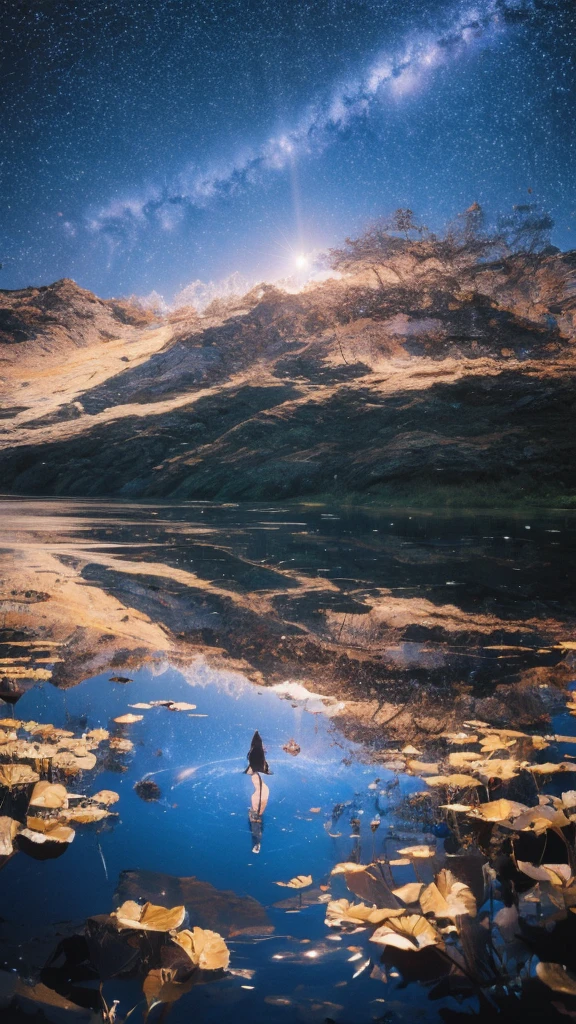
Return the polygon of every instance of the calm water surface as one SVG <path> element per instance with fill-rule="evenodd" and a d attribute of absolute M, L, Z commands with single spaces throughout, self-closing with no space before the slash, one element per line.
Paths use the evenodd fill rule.
<path fill-rule="evenodd" d="M 452 831 L 416 795 L 428 789 L 420 776 L 408 774 L 374 758 L 374 744 L 353 741 L 335 704 L 276 687 L 284 669 L 258 647 L 257 675 L 234 664 L 227 618 L 240 613 L 244 640 L 264 645 L 273 626 L 280 641 L 305 629 L 320 645 L 337 640 L 378 594 L 456 608 L 461 615 L 492 615 L 499 630 L 516 630 L 515 666 L 554 668 L 565 654 L 542 638 L 553 622 L 567 637 L 573 625 L 576 519 L 568 513 L 432 515 L 403 511 L 381 513 L 306 506 L 141 505 L 8 499 L 2 503 L 3 717 L 64 726 L 78 736 L 99 726 L 133 741 L 129 753 L 99 750 L 96 768 L 66 781 L 70 792 L 117 791 L 116 816 L 77 828 L 74 840 L 61 856 L 39 861 L 22 850 L 4 862 L 0 875 L 0 967 L 34 980 L 59 939 L 80 931 L 86 918 L 107 913 L 137 890 L 159 905 L 175 880 L 191 878 L 258 902 L 258 927 L 251 927 L 249 904 L 238 910 L 234 929 L 222 911 L 234 974 L 195 986 L 170 1006 L 170 1021 L 436 1021 L 482 1012 L 480 990 L 453 992 L 425 965 L 426 951 L 395 957 L 369 941 L 370 928 L 347 933 L 325 926 L 328 899 L 354 898 L 341 876 L 329 874 L 336 863 L 402 859 L 397 850 L 411 844 L 433 844 L 440 859 L 389 867 L 396 887 L 419 879 L 430 882 L 438 865 L 457 852 Z M 190 631 L 220 651 L 218 662 L 199 649 L 150 650 L 105 624 L 106 599 L 115 599 L 173 639 Z M 271 769 L 269 802 L 260 827 L 248 820 L 252 781 L 243 772 L 252 733 L 257 728 L 263 737 Z M 54 559 L 92 601 L 89 618 L 86 604 L 71 605 L 69 626 L 51 611 Z M 139 1003 L 129 1020 L 143 1020 L 142 977 L 106 979 L 103 990 L 108 1001 L 119 999 L 119 1019 Z M 156 700 L 186 701 L 197 706 L 193 711 L 134 710 L 143 720 L 126 726 L 113 722 L 135 705 Z M 427 670 L 419 646 L 429 642 L 417 620 L 402 640 L 418 663 L 408 669 L 420 679 Z M 544 732 L 574 735 L 574 718 L 561 706 L 552 709 Z M 98 983 L 83 979 L 69 989 L 76 1001 L 88 1006 Z M 133 787 L 144 778 L 160 787 L 157 800 L 144 802 Z M 312 886 L 298 892 L 275 884 L 301 874 L 313 876 Z M 480 671 L 500 673 L 502 652 L 486 652 Z M 563 758 L 576 748 L 557 743 L 538 756 L 543 760 Z M 282 750 L 291 738 L 301 748 L 296 757 Z M 382 646 L 382 635 L 369 633 L 361 641 Z M 25 674 L 42 664 L 48 679 Z M 99 650 L 105 651 L 104 665 L 95 673 Z M 62 646 L 41 648 L 52 636 Z M 151 1011 L 160 1020 L 166 1004 Z M 191 587 L 195 601 L 183 603 Z"/>

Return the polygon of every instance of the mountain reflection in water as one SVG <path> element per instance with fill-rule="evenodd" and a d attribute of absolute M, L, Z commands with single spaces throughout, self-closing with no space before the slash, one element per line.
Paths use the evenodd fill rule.
<path fill-rule="evenodd" d="M 39 1012 L 38 1020 L 99 1020 L 117 998 L 117 1019 L 159 1019 L 227 1022 L 422 1020 L 563 1017 L 576 1011 L 574 840 L 576 753 L 573 700 L 576 521 L 569 513 L 442 515 L 305 506 L 175 505 L 7 499 L 2 502 L 0 697 L 1 850 L 0 996 L 10 1013 Z M 108 914 L 128 901 L 185 908 L 184 928 L 210 929 L 223 937 L 231 955 L 227 970 L 200 969 L 168 934 L 122 931 Z M 258 728 L 273 776 L 246 776 L 246 752 Z M 34 777 L 67 787 L 59 807 L 35 803 Z M 9 765 L 26 765 L 31 782 L 10 782 Z M 73 830 L 73 841 L 49 838 L 55 827 Z"/>

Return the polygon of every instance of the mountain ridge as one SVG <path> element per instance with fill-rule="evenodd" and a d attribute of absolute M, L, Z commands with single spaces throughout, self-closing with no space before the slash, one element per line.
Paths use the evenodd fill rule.
<path fill-rule="evenodd" d="M 574 443 L 567 429 L 575 404 L 576 252 L 546 251 L 455 267 L 401 253 L 402 265 L 357 266 L 354 271 L 290 294 L 265 284 L 242 297 L 215 301 L 200 315 L 190 307 L 160 317 L 125 300 L 101 300 L 67 279 L 42 288 L 0 292 L 0 470 L 3 490 L 17 493 L 97 496 L 238 499 L 294 498 L 329 493 L 387 500 L 403 493 L 417 502 L 452 501 L 458 488 L 482 501 L 500 493 L 511 500 L 557 500 L 570 505 L 574 488 Z"/>

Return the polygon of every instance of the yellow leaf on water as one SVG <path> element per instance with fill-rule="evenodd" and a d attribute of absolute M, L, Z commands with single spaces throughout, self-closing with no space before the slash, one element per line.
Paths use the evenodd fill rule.
<path fill-rule="evenodd" d="M 541 982 L 554 991 L 573 996 L 576 995 L 576 975 L 569 971 L 562 965 L 552 962 L 542 962 L 537 963 L 536 970 L 537 975 Z"/>
<path fill-rule="evenodd" d="M 210 930 L 195 927 L 192 931 L 184 930 L 176 934 L 173 939 L 188 955 L 192 963 L 204 970 L 223 970 L 228 967 L 230 958 L 229 950 L 222 936 L 215 932 Z"/>
<path fill-rule="evenodd" d="M 477 908 L 475 898 L 467 885 L 457 880 L 448 869 L 442 869 L 436 877 L 435 881 L 426 887 L 420 897 L 420 905 L 424 914 L 432 913 L 438 918 L 446 918 L 455 919 L 466 914 L 475 917 Z"/>
<path fill-rule="evenodd" d="M 449 786 L 455 788 L 460 788 L 475 787 L 481 785 L 479 781 L 473 777 L 462 774 L 453 774 L 448 776 L 438 776 L 424 779 L 426 783 L 431 786 Z"/>
<path fill-rule="evenodd" d="M 110 790 L 100 790 L 89 799 L 97 803 L 105 806 L 109 806 L 119 801 L 119 794 Z"/>
<path fill-rule="evenodd" d="M 283 887 L 287 887 L 297 889 L 304 888 L 311 885 L 313 880 L 311 875 L 298 875 L 286 882 L 279 881 L 274 883 L 277 885 Z"/>
<path fill-rule="evenodd" d="M 436 775 L 438 772 L 438 764 L 434 762 L 426 763 L 428 762 L 422 762 L 415 760 L 408 760 L 407 765 L 410 770 L 416 774 L 423 774 Z"/>
<path fill-rule="evenodd" d="M 399 854 L 419 859 L 423 859 L 431 857 L 435 855 L 435 848 L 428 845 L 416 845 L 410 846 L 398 850 Z"/>
<path fill-rule="evenodd" d="M 30 801 L 30 806 L 35 807 L 41 807 L 51 809 L 65 808 L 68 804 L 68 796 L 66 787 L 60 784 L 53 784 L 47 781 L 39 781 L 34 787 Z"/>
<path fill-rule="evenodd" d="M 108 730 L 101 728 L 95 728 L 86 733 L 86 738 L 92 742 L 99 744 L 109 738 L 109 734 Z"/>
<path fill-rule="evenodd" d="M 52 820 L 33 818 L 27 818 L 27 828 L 22 829 L 20 835 L 39 845 L 44 844 L 45 842 L 68 843 L 73 841 L 75 834 L 73 829 L 62 824 L 57 820 Z"/>
<path fill-rule="evenodd" d="M 479 752 L 465 751 L 457 751 L 449 754 L 448 759 L 450 766 L 458 768 L 465 767 L 481 760 L 481 755 Z"/>
<path fill-rule="evenodd" d="M 130 929 L 160 932 L 168 932 L 181 926 L 185 916 L 185 906 L 177 906 L 170 909 L 147 902 L 142 906 L 133 901 L 128 900 L 110 915 L 115 918 L 120 929 Z"/>
<path fill-rule="evenodd" d="M 439 808 L 457 813 L 462 813 L 467 812 L 473 810 L 473 806 L 468 804 L 456 803 L 446 804 L 439 805 Z"/>
<path fill-rule="evenodd" d="M 169 968 L 160 968 L 149 971 L 143 983 L 143 992 L 150 1010 L 158 1004 L 166 1004 L 167 1009 L 182 996 L 190 990 L 193 984 L 193 979 L 189 978 L 184 981 L 178 981 L 176 977 L 176 971 Z"/>
<path fill-rule="evenodd" d="M 556 887 L 561 888 L 565 888 L 569 886 L 573 880 L 573 876 L 569 864 L 544 864 L 536 865 L 529 862 L 518 860 L 517 863 L 518 869 L 529 877 L 537 881 L 542 881 L 549 882 Z"/>
<path fill-rule="evenodd" d="M 8 816 L 0 816 L 0 856 L 5 857 L 10 856 L 13 851 L 13 840 L 21 827 L 20 822 Z"/>
<path fill-rule="evenodd" d="M 499 799 L 478 805 L 470 812 L 471 816 L 482 818 L 487 821 L 496 822 L 509 819 L 513 814 L 517 814 L 526 809 L 524 805 L 514 803 L 506 799 Z"/>
<path fill-rule="evenodd" d="M 430 922 L 423 916 L 412 914 L 389 920 L 377 929 L 371 937 L 371 941 L 384 945 L 393 946 L 400 949 L 412 951 L 417 950 L 433 945 L 443 945 L 442 937 Z"/>
<path fill-rule="evenodd" d="M 54 755 L 52 759 L 52 767 L 59 768 L 69 773 L 74 774 L 80 771 L 92 770 L 96 764 L 96 759 L 95 755 L 89 752 L 83 755 L 77 755 L 69 751 L 63 750 Z"/>
<path fill-rule="evenodd" d="M 419 882 L 410 882 L 396 889 L 392 890 L 394 895 L 405 903 L 409 904 L 417 902 L 424 887 L 424 884 Z"/>
<path fill-rule="evenodd" d="M 14 764 L 4 764 L 0 766 L 0 785 L 10 789 L 16 786 L 30 784 L 39 781 L 40 777 L 38 773 L 26 765 Z"/>
<path fill-rule="evenodd" d="M 392 909 L 380 909 L 366 906 L 364 903 L 354 904 L 344 898 L 331 901 L 327 904 L 325 922 L 328 927 L 339 927 L 342 923 L 363 924 L 379 924 L 392 917 L 399 916 L 404 913 L 404 908 Z"/>
<path fill-rule="evenodd" d="M 68 822 L 73 821 L 84 824 L 98 821 L 108 816 L 110 812 L 108 812 L 104 807 L 93 806 L 77 807 L 71 809 L 63 810 L 61 814 L 61 819 Z"/>
<path fill-rule="evenodd" d="M 343 874 L 363 871 L 366 869 L 366 865 L 362 865 L 354 862 L 340 862 L 334 866 L 331 872 L 331 875 Z"/>
<path fill-rule="evenodd" d="M 197 705 L 190 703 L 179 701 L 181 702 L 171 702 L 169 705 L 169 711 L 191 711 L 196 709 Z"/>
<path fill-rule="evenodd" d="M 135 715 L 131 713 L 126 714 L 115 718 L 114 721 L 119 724 L 131 724 L 139 722 L 143 720 L 143 715 Z"/>
<path fill-rule="evenodd" d="M 134 746 L 133 742 L 129 740 L 122 737 L 113 737 L 110 741 L 110 748 L 116 750 L 120 752 L 128 752 L 132 750 Z"/>

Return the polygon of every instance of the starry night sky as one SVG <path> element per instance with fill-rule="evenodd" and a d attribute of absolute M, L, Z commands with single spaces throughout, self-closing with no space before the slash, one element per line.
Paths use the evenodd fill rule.
<path fill-rule="evenodd" d="M 574 0 L 479 0 L 448 4 L 432 0 L 9 0 L 3 5 L 0 142 L 0 287 L 13 288 L 71 277 L 102 296 L 158 291 L 168 299 L 195 278 L 220 280 L 236 270 L 250 278 L 273 279 L 293 272 L 296 255 L 319 250 L 357 232 L 370 220 L 408 204 L 432 230 L 476 199 L 492 214 L 534 199 L 556 219 L 553 241 L 562 248 L 576 247 L 576 85 L 574 79 L 576 8 Z"/>

